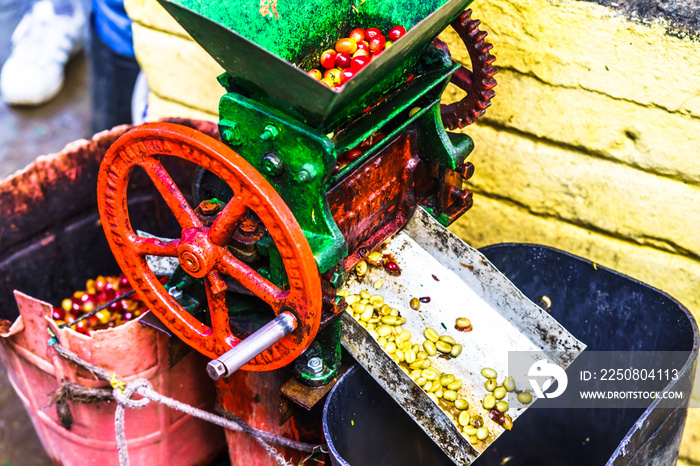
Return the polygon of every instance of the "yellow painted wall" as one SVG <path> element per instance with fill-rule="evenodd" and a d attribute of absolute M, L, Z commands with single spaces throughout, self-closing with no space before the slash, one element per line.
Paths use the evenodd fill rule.
<path fill-rule="evenodd" d="M 667 35 L 664 23 L 641 24 L 597 4 L 572 0 L 478 0 L 473 6 L 475 17 L 481 19 L 493 45 L 499 69 L 497 96 L 485 117 L 466 131 L 475 139 L 476 149 L 470 158 L 477 170 L 469 185 L 474 192 L 475 206 L 451 228 L 474 247 L 503 242 L 533 242 L 570 251 L 667 291 L 700 317 L 700 42 Z M 153 0 L 126 0 L 127 11 L 135 19 L 134 34 L 137 55 L 153 91 L 150 102 L 151 117 L 188 116 L 216 120 L 218 101 L 223 91 L 214 78 L 223 71 Z M 700 463 L 700 416 L 692 408 L 681 452 L 684 464 Z M 457 44 L 455 33 L 443 33 L 456 59 L 467 60 L 466 52 Z M 444 100 L 454 100 L 460 94 L 450 89 Z"/>

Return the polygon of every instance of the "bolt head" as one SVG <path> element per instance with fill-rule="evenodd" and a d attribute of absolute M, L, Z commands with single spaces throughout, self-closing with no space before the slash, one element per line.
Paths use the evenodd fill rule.
<path fill-rule="evenodd" d="M 312 373 L 317 374 L 321 373 L 323 370 L 323 360 L 319 357 L 313 357 L 309 359 L 307 363 L 307 367 Z"/>
<path fill-rule="evenodd" d="M 211 360 L 207 365 L 207 373 L 213 380 L 217 380 L 227 375 L 227 370 L 224 364 L 217 360 Z"/>
<path fill-rule="evenodd" d="M 277 176 L 281 175 L 284 171 L 284 163 L 277 154 L 270 152 L 265 155 L 262 160 L 262 167 L 264 171 L 268 174 L 272 176 Z"/>

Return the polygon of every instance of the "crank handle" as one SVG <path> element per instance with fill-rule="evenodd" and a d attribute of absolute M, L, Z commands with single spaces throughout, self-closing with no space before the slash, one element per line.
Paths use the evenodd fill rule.
<path fill-rule="evenodd" d="M 229 376 L 253 359 L 259 354 L 273 345 L 285 336 L 294 331 L 297 325 L 297 321 L 295 316 L 289 312 L 282 312 L 282 313 L 231 349 L 216 359 L 209 362 L 207 366 L 207 373 L 214 380 Z"/>

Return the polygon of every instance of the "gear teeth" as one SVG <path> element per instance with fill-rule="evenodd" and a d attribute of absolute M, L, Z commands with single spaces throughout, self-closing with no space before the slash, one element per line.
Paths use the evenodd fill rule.
<path fill-rule="evenodd" d="M 490 65 L 486 65 L 482 70 L 483 75 L 488 78 L 492 78 L 496 73 L 497 75 L 498 70 L 497 68 Z"/>
<path fill-rule="evenodd" d="M 488 53 L 484 54 L 483 54 L 479 57 L 479 61 L 483 64 L 482 65 L 486 66 L 490 65 L 495 62 L 496 58 L 496 57 Z"/>
<path fill-rule="evenodd" d="M 470 20 L 466 26 L 466 29 L 470 32 L 475 30 L 478 29 L 478 28 L 481 23 L 481 21 L 479 20 Z"/>
<path fill-rule="evenodd" d="M 488 108 L 491 104 L 491 102 L 487 100 L 478 100 L 476 101 L 476 105 L 480 110 L 484 110 Z"/>
<path fill-rule="evenodd" d="M 496 80 L 491 77 L 482 80 L 481 82 L 484 89 L 491 89 L 497 85 L 497 84 Z"/>
<path fill-rule="evenodd" d="M 492 89 L 487 89 L 480 92 L 480 95 L 483 100 L 489 100 L 494 98 L 496 94 L 494 90 Z"/>

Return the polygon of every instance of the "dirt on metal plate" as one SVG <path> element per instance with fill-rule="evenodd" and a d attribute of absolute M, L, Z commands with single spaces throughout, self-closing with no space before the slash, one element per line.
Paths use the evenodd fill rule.
<path fill-rule="evenodd" d="M 426 212 L 419 208 L 407 226 L 387 243 L 383 252 L 393 254 L 402 269 L 400 277 L 391 276 L 381 268 L 372 268 L 361 283 L 351 279 L 346 285 L 353 295 L 364 289 L 383 296 L 385 303 L 396 308 L 407 321 L 402 327 L 412 333 L 411 342 L 422 344 L 424 330 L 430 326 L 441 335 L 448 334 L 464 347 L 458 358 L 431 357 L 432 367 L 464 381 L 457 396 L 468 400 L 470 416 L 481 415 L 490 432 L 489 437 L 472 445 L 449 418 L 382 348 L 376 340 L 347 311 L 343 316 L 343 345 L 377 381 L 445 452 L 457 464 L 469 464 L 506 430 L 490 419 L 487 410 L 482 407 L 483 397 L 488 393 L 484 387 L 485 378 L 480 373 L 482 368 L 489 367 L 497 370 L 499 385 L 508 373 L 508 351 L 528 351 L 539 352 L 565 369 L 585 347 L 547 313 L 528 299 L 482 255 L 441 226 Z M 526 387 L 518 387 L 506 398 L 510 407 L 508 413 L 515 421 L 528 406 L 517 402 L 516 392 Z M 457 331 L 454 323 L 459 316 L 471 319 L 473 330 L 469 332 Z M 408 303 L 413 298 L 426 298 L 418 310 L 413 310 Z M 371 286 L 376 279 L 383 279 L 384 286 L 378 291 Z"/>

